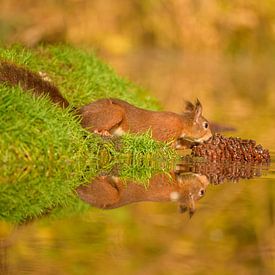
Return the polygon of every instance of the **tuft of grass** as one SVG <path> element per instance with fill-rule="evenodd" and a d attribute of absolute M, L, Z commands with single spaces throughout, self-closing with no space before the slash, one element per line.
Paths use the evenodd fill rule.
<path fill-rule="evenodd" d="M 155 142 L 152 138 L 151 132 L 149 131 L 142 135 L 133 135 L 127 134 L 122 137 L 122 148 L 120 152 L 119 151 L 120 156 L 116 158 L 118 161 L 119 173 L 118 175 L 122 178 L 135 180 L 141 183 L 146 185 L 151 176 L 157 173 L 171 171 L 174 167 L 175 162 L 179 157 L 174 150 L 172 150 L 169 144 L 160 142 Z"/>
<path fill-rule="evenodd" d="M 0 219 L 13 222 L 22 222 L 46 214 L 68 208 L 78 211 L 87 209 L 76 196 L 75 188 L 82 184 L 89 182 L 101 171 L 110 171 L 115 167 L 119 167 L 119 175 L 125 179 L 130 178 L 139 179 L 145 184 L 154 173 L 167 169 L 163 164 L 175 159 L 176 155 L 169 145 L 153 141 L 149 132 L 142 135 L 124 135 L 120 141 L 114 140 L 105 140 L 84 130 L 80 125 L 78 117 L 74 116 L 70 109 L 62 110 L 56 106 L 46 97 L 35 97 L 28 93 L 22 91 L 20 87 L 10 87 L 0 84 Z M 75 106 L 85 104 L 99 97 L 118 97 L 141 106 L 153 109 L 157 107 L 154 100 L 150 99 L 142 89 L 120 78 L 107 66 L 97 59 L 94 55 L 66 46 L 59 46 L 41 47 L 35 50 L 27 50 L 19 46 L 0 50 L 0 58 L 22 65 L 36 72 L 41 71 L 46 73 L 60 89 L 69 101 Z"/>

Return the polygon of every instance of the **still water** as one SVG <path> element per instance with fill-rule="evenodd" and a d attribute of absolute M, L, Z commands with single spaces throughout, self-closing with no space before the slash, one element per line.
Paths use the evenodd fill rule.
<path fill-rule="evenodd" d="M 262 176 L 251 179 L 242 179 L 237 182 L 228 182 L 217 185 L 209 184 L 203 179 L 188 175 L 189 181 L 185 182 L 182 189 L 183 198 L 180 204 L 170 202 L 165 193 L 169 188 L 169 195 L 173 184 L 162 182 L 159 198 L 150 197 L 160 192 L 155 188 L 148 188 L 149 195 L 139 194 L 134 199 L 141 200 L 152 199 L 159 202 L 141 202 L 133 204 L 128 199 L 132 187 L 136 190 L 132 193 L 137 194 L 143 187 L 135 184 L 129 185 L 125 202 L 125 192 L 121 191 L 122 199 L 106 207 L 100 200 L 89 211 L 80 215 L 68 215 L 62 218 L 43 218 L 21 226 L 13 227 L 6 224 L 1 224 L 1 274 L 187 274 L 232 274 L 237 270 L 239 274 L 272 274 L 274 267 L 275 246 L 274 239 L 274 176 L 275 170 L 274 161 L 275 155 L 273 150 L 272 161 L 269 171 L 264 170 Z M 83 198 L 91 202 L 92 195 L 86 187 Z M 190 192 L 195 196 L 193 205 L 188 199 Z M 154 180 L 159 183 L 160 179 L 157 175 Z M 188 211 L 180 213 L 181 208 Z M 124 206 L 107 210 L 103 209 Z M 97 180 L 93 187 L 101 181 Z"/>
<path fill-rule="evenodd" d="M 108 207 L 104 201 L 93 201 L 94 190 L 77 191 L 84 201 L 96 205 L 83 214 L 66 214 L 58 218 L 46 217 L 18 226 L 0 223 L 0 251 L 1 263 L 0 274 L 236 274 L 275 274 L 275 137 L 274 121 L 275 117 L 274 104 L 266 100 L 270 95 L 265 90 L 272 91 L 273 79 L 251 73 L 257 66 L 252 64 L 248 70 L 242 62 L 238 68 L 241 75 L 236 76 L 232 69 L 232 64 L 226 67 L 230 77 L 223 84 L 217 83 L 218 79 L 223 79 L 225 73 L 220 71 L 221 64 L 212 60 L 210 68 L 202 68 L 206 61 L 201 61 L 197 68 L 190 67 L 188 84 L 182 80 L 181 73 L 187 78 L 186 68 L 178 67 L 185 62 L 173 59 L 168 61 L 160 58 L 155 60 L 154 70 L 159 66 L 159 79 L 156 79 L 157 72 L 152 73 L 149 65 L 144 62 L 144 67 L 148 67 L 147 75 L 151 77 L 146 79 L 146 68 L 140 77 L 133 68 L 126 65 L 134 62 L 117 64 L 118 60 L 110 61 L 124 74 L 139 82 L 143 81 L 163 103 L 166 109 L 179 111 L 180 106 L 172 103 L 180 100 L 171 92 L 172 98 L 166 101 L 166 95 L 156 93 L 173 86 L 177 92 L 192 86 L 192 94 L 198 94 L 203 100 L 206 111 L 214 121 L 228 123 L 237 128 L 235 132 L 225 134 L 254 139 L 270 150 L 272 160 L 268 169 L 256 169 L 255 176 L 248 179 L 240 178 L 235 182 L 227 181 L 217 184 L 210 184 L 205 177 L 171 171 L 172 178 L 177 182 L 182 178 L 189 183 L 184 185 L 184 189 L 171 190 L 171 185 L 165 183 L 165 176 L 156 177 L 152 182 L 161 183 L 162 194 L 157 198 L 147 195 L 136 185 L 132 183 L 138 196 L 129 201 L 125 199 L 118 201 L 113 195 L 113 191 L 107 192 L 114 203 Z M 116 185 L 117 190 L 125 195 L 125 191 L 117 178 L 97 178 L 96 186 L 109 188 L 108 181 L 113 181 L 111 186 Z M 254 84 L 259 83 L 268 84 L 262 94 L 265 100 L 260 101 L 254 93 Z M 181 203 L 170 202 L 172 192 L 176 198 L 179 192 L 182 196 Z M 246 86 L 248 90 L 241 94 L 227 91 L 240 91 Z M 216 92 L 223 87 L 227 87 L 225 91 Z M 149 189 L 151 196 L 157 192 Z M 247 79 L 254 83 L 246 84 Z M 240 76 L 246 76 L 242 82 Z M 170 74 L 168 79 L 162 77 Z M 143 201 L 149 199 L 156 202 Z M 196 84 L 204 83 L 203 87 Z"/>

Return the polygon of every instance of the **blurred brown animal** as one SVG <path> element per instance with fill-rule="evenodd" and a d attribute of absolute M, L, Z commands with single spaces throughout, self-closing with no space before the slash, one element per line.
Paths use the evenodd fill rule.
<path fill-rule="evenodd" d="M 209 183 L 206 177 L 202 175 L 190 173 L 185 173 L 181 174 L 172 172 L 170 175 L 164 174 L 158 174 L 152 177 L 149 182 L 147 188 L 137 182 L 131 181 L 123 181 L 117 177 L 109 176 L 100 176 L 94 179 L 90 184 L 81 186 L 77 188 L 77 192 L 81 199 L 97 208 L 110 209 L 121 207 L 132 203 L 148 201 L 159 202 L 163 202 L 174 201 L 178 203 L 181 212 L 189 211 L 191 217 L 195 211 L 195 202 L 204 196 L 206 188 Z"/>

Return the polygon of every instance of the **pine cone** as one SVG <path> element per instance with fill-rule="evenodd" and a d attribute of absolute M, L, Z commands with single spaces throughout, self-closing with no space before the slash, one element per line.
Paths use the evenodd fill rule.
<path fill-rule="evenodd" d="M 219 134 L 214 134 L 211 139 L 199 145 L 193 146 L 191 155 L 195 157 L 204 157 L 207 161 L 216 162 L 231 161 L 243 163 L 270 163 L 270 155 L 268 150 L 263 148 L 262 145 L 256 145 L 256 142 L 253 140 L 246 140 L 239 138 L 232 137 L 226 138 Z"/>

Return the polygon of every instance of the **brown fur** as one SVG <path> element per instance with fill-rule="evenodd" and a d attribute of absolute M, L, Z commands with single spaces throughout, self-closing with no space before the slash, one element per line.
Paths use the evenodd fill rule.
<path fill-rule="evenodd" d="M 188 110 L 181 115 L 171 112 L 160 112 L 147 110 L 139 108 L 124 101 L 119 99 L 112 99 L 101 99 L 91 103 L 81 108 L 80 111 L 82 118 L 82 124 L 84 128 L 88 128 L 92 131 L 96 130 L 101 131 L 107 131 L 112 133 L 119 127 L 123 132 L 138 133 L 143 133 L 151 129 L 153 138 L 160 141 L 176 140 L 185 137 L 192 139 L 196 139 L 207 140 L 212 136 L 210 128 L 205 129 L 202 124 L 208 121 L 201 115 L 201 106 L 199 103 L 196 108 L 193 104 L 193 110 Z"/>
<path fill-rule="evenodd" d="M 27 90 L 31 90 L 34 94 L 38 96 L 43 95 L 48 95 L 54 103 L 58 104 L 60 107 L 65 108 L 69 106 L 68 102 L 61 94 L 57 87 L 48 81 L 44 80 L 39 74 L 26 70 L 26 69 L 4 61 L 0 62 L 0 83 L 5 83 L 14 86 L 18 85 L 22 87 L 22 89 Z"/>

